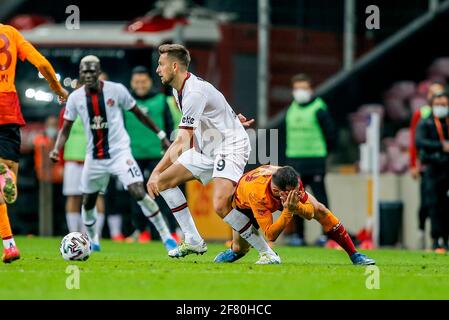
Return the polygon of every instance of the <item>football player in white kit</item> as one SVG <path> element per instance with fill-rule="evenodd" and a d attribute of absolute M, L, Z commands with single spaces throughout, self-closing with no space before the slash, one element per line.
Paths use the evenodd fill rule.
<path fill-rule="evenodd" d="M 258 264 L 273 264 L 280 263 L 280 258 L 268 245 L 264 238 L 258 233 L 247 216 L 231 206 L 236 184 L 243 174 L 251 150 L 249 138 L 242 124 L 245 120 L 236 115 L 222 94 L 214 86 L 189 72 L 190 55 L 186 48 L 178 44 L 166 44 L 159 47 L 160 55 L 156 72 L 161 78 L 163 84 L 172 86 L 175 99 L 183 115 L 179 127 L 177 137 L 154 170 L 147 184 L 149 196 L 162 195 L 172 211 L 184 234 L 184 240 L 176 249 L 169 251 L 169 257 L 183 257 L 191 253 L 202 254 L 207 251 L 207 246 L 197 230 L 187 205 L 186 199 L 178 185 L 195 178 L 205 184 L 212 180 L 214 181 L 213 205 L 216 213 L 260 253 Z"/>
<path fill-rule="evenodd" d="M 99 192 L 104 192 L 108 184 L 110 175 L 116 175 L 127 189 L 130 194 L 138 203 L 147 217 L 156 227 L 167 250 L 176 249 L 176 244 L 156 203 L 145 191 L 142 174 L 136 162 L 131 153 L 129 136 L 124 127 L 123 111 L 131 111 L 145 125 L 156 133 L 167 148 L 170 144 L 164 132 L 160 130 L 149 117 L 141 112 L 136 103 L 128 91 L 122 84 L 99 80 L 100 70 L 100 60 L 94 56 L 85 56 L 80 63 L 80 75 L 84 80 L 84 85 L 70 94 L 64 115 L 64 123 L 58 134 L 54 149 L 50 153 L 50 158 L 54 161 L 59 161 L 59 150 L 64 146 L 77 115 L 81 117 L 88 141 L 87 152 L 81 179 L 81 189 L 83 194 L 82 219 L 91 242 L 91 246 L 94 251 L 100 251 L 99 238 L 95 226 L 97 215 L 95 207 L 97 197 Z"/>

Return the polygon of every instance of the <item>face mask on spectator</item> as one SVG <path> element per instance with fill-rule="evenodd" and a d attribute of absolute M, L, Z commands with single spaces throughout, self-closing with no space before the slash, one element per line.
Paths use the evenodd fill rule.
<path fill-rule="evenodd" d="M 295 100 L 298 104 L 304 104 L 310 101 L 312 96 L 310 91 L 302 89 L 297 89 L 293 90 L 293 96 Z"/>
<path fill-rule="evenodd" d="M 53 127 L 48 127 L 47 129 L 46 127 L 45 133 L 48 137 L 53 138 L 55 138 L 57 134 L 57 129 Z"/>
<path fill-rule="evenodd" d="M 447 106 L 440 105 L 436 105 L 432 107 L 433 113 L 435 117 L 439 118 L 443 118 L 449 115 L 449 107 Z"/>

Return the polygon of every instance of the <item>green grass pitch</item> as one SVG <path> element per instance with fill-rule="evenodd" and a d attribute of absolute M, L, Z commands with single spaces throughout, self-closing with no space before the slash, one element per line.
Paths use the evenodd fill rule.
<path fill-rule="evenodd" d="M 366 253 L 376 259 L 379 270 L 379 289 L 367 289 L 366 284 L 369 275 L 365 275 L 366 268 L 353 266 L 343 251 L 318 248 L 295 248 L 280 246 L 274 247 L 284 262 L 280 265 L 258 266 L 254 264 L 258 257 L 254 250 L 248 255 L 234 264 L 214 264 L 212 260 L 225 246 L 221 244 L 209 244 L 209 251 L 203 256 L 189 256 L 183 259 L 169 259 L 161 243 L 138 244 L 114 243 L 105 239 L 102 243 L 102 252 L 93 254 L 86 262 L 65 262 L 59 254 L 59 238 L 33 238 L 17 237 L 17 241 L 23 258 L 9 265 L 0 264 L 0 299 L 174 299 L 178 300 L 197 299 L 449 299 L 449 256 L 415 251 L 375 250 Z M 79 266 L 79 289 L 66 289 L 67 276 L 66 270 L 69 265 Z"/>

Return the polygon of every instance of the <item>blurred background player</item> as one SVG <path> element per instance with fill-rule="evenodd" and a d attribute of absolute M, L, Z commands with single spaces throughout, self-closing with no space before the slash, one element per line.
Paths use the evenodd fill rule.
<path fill-rule="evenodd" d="M 82 118 L 83 125 L 88 137 L 88 150 L 84 164 L 81 183 L 83 195 L 82 218 L 91 242 L 91 246 L 94 251 L 100 251 L 99 236 L 96 229 L 97 213 L 95 209 L 96 200 L 99 192 L 104 192 L 108 184 L 110 175 L 116 175 L 127 189 L 130 194 L 141 207 L 144 213 L 155 226 L 159 232 L 165 247 L 169 250 L 176 247 L 176 242 L 172 237 L 155 201 L 145 193 L 142 174 L 131 153 L 129 136 L 125 130 L 122 111 L 128 110 L 134 113 L 138 119 L 158 134 L 160 130 L 149 117 L 143 114 L 137 106 L 135 101 L 123 85 L 108 81 L 100 81 L 100 60 L 95 56 L 85 56 L 80 63 L 80 76 L 83 80 L 84 85 L 72 93 L 67 102 L 62 129 L 59 132 L 55 147 L 50 154 L 50 158 L 54 161 L 59 161 L 59 151 L 64 145 L 70 133 L 71 128 L 78 115 Z M 164 144 L 169 145 L 167 138 Z"/>
<path fill-rule="evenodd" d="M 14 28 L 8 25 L 0 24 L 0 46 L 2 54 L 0 56 L 0 169 L 0 190 L 2 194 L 0 198 L 0 234 L 2 238 L 4 249 L 2 257 L 3 262 L 7 263 L 20 258 L 20 254 L 14 241 L 7 211 L 6 203 L 12 203 L 16 200 L 17 194 L 16 179 L 18 171 L 18 165 L 20 149 L 20 127 L 26 125 L 21 112 L 19 101 L 15 86 L 15 77 L 17 58 L 22 61 L 27 60 L 35 66 L 48 82 L 52 90 L 59 96 L 60 100 L 65 100 L 68 95 L 67 91 L 63 89 L 56 77 L 54 69 L 48 61 Z"/>
<path fill-rule="evenodd" d="M 73 124 L 69 137 L 62 151 L 62 156 L 64 168 L 63 187 L 62 193 L 66 198 L 66 204 L 65 204 L 67 228 L 69 232 L 80 231 L 84 232 L 85 230 L 81 217 L 82 196 L 81 187 L 81 178 L 86 152 L 87 142 L 81 118 L 77 117 Z M 99 194 L 96 205 L 98 214 L 97 225 L 97 232 L 101 236 L 104 223 L 104 200 L 103 195 Z M 65 105 L 59 115 L 59 128 L 61 128 L 64 120 L 63 117 L 65 110 Z M 82 78 L 77 82 L 77 88 L 82 87 Z M 99 75 L 105 80 L 104 75 Z"/>
<path fill-rule="evenodd" d="M 36 175 L 39 182 L 39 187 L 40 201 L 50 202 L 53 214 L 54 223 L 53 224 L 56 228 L 55 233 L 61 233 L 66 230 L 58 230 L 62 225 L 61 220 L 61 215 L 64 210 L 64 205 L 63 198 L 61 197 L 64 167 L 62 163 L 53 163 L 48 157 L 49 153 L 54 147 L 58 130 L 58 117 L 51 115 L 47 117 L 45 124 L 45 128 L 43 132 L 36 135 L 33 140 L 34 148 L 34 162 Z"/>
<path fill-rule="evenodd" d="M 117 176 L 111 175 L 111 176 L 105 195 L 105 211 L 107 214 L 107 219 L 111 240 L 118 242 L 122 242 L 127 240 L 124 235 L 124 230 L 128 229 L 126 224 L 123 226 L 123 217 L 131 213 L 131 200 L 129 194 Z"/>
<path fill-rule="evenodd" d="M 432 115 L 419 121 L 416 131 L 416 146 L 419 152 L 420 160 L 427 168 L 424 174 L 426 181 L 426 201 L 429 207 L 429 214 L 431 222 L 431 235 L 433 242 L 432 249 L 439 253 L 446 252 L 449 248 L 449 214 L 448 210 L 449 206 L 449 95 L 446 93 L 437 93 L 431 97 L 430 103 L 432 110 Z"/>
<path fill-rule="evenodd" d="M 124 112 L 125 126 L 131 140 L 131 147 L 132 153 L 144 175 L 144 180 L 147 181 L 150 175 L 162 157 L 164 150 L 160 139 L 164 137 L 170 137 L 173 130 L 173 118 L 165 94 L 153 89 L 153 81 L 147 68 L 143 66 L 136 66 L 132 71 L 130 83 L 131 89 L 131 93 L 136 101 L 138 106 L 142 112 L 150 117 L 161 130 L 159 136 L 145 126 L 131 112 Z M 131 207 L 133 225 L 137 230 L 128 240 L 138 239 L 141 243 L 147 242 L 157 233 L 142 213 L 139 206 L 132 202 Z M 165 218 L 169 223 L 172 233 L 176 230 L 177 224 L 169 208 L 163 199 L 159 197 L 156 200 L 161 211 Z M 151 233 L 146 229 L 151 227 Z"/>
<path fill-rule="evenodd" d="M 291 166 L 279 167 L 266 165 L 255 169 L 245 174 L 240 180 L 236 188 L 233 201 L 233 206 L 246 213 L 251 219 L 254 225 L 260 227 L 268 240 L 275 241 L 288 223 L 290 223 L 296 214 L 309 220 L 313 218 L 321 224 L 328 237 L 340 245 L 347 253 L 354 265 L 366 265 L 375 264 L 374 260 L 358 252 L 344 226 L 332 212 L 315 198 L 305 191 L 297 172 Z M 232 248 L 218 254 L 214 262 L 233 262 L 244 256 L 250 250 L 250 245 L 234 231 Z M 280 216 L 274 223 L 272 213 L 278 210 L 283 210 Z"/>
<path fill-rule="evenodd" d="M 293 167 L 297 172 L 301 172 L 301 178 L 305 188 L 309 186 L 317 199 L 328 208 L 328 199 L 325 186 L 326 160 L 329 153 L 335 148 L 337 141 L 337 132 L 333 121 L 327 109 L 327 105 L 320 97 L 314 96 L 314 92 L 312 80 L 307 74 L 298 74 L 292 78 L 291 82 L 292 88 L 293 100 L 287 111 L 285 120 L 286 128 L 286 156 L 287 164 Z M 296 214 L 293 219 L 295 227 L 296 234 L 291 233 L 288 242 L 291 245 L 304 245 L 304 220 Z M 318 245 L 324 245 L 327 239 L 324 234 L 317 242 Z"/>
<path fill-rule="evenodd" d="M 429 216 L 429 208 L 427 193 L 427 180 L 426 182 L 427 175 L 425 174 L 426 166 L 421 163 L 417 154 L 417 150 L 415 140 L 416 127 L 421 119 L 426 119 L 432 116 L 432 109 L 429 105 L 433 95 L 444 92 L 444 87 L 442 84 L 434 82 L 429 87 L 427 97 L 428 104 L 425 105 L 419 108 L 413 113 L 410 125 L 410 144 L 409 148 L 410 166 L 410 171 L 413 179 L 420 179 L 420 203 L 418 213 L 418 227 L 419 231 L 418 236 L 418 247 L 423 250 L 426 248 L 425 237 L 425 225 L 426 221 Z"/>

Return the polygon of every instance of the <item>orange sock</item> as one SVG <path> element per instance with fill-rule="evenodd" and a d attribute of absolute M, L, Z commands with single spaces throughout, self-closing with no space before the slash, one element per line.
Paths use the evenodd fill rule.
<path fill-rule="evenodd" d="M 12 232 L 11 228 L 7 211 L 7 205 L 5 204 L 0 204 L 0 235 L 3 240 L 8 239 L 12 237 Z"/>
<path fill-rule="evenodd" d="M 340 223 L 339 219 L 329 210 L 327 215 L 319 221 L 323 228 L 326 233 L 330 231 Z"/>

